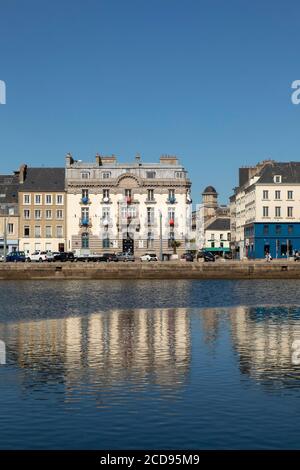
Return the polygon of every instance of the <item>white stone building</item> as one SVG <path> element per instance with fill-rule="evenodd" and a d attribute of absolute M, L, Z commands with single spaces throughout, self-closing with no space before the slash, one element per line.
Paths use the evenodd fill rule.
<path fill-rule="evenodd" d="M 253 167 L 240 168 L 239 175 L 239 185 L 230 199 L 232 242 L 232 247 L 238 257 L 262 258 L 269 252 L 273 258 L 283 258 L 291 255 L 300 248 L 300 162 L 276 162 L 272 160 L 266 160 Z"/>
<path fill-rule="evenodd" d="M 186 170 L 179 162 L 177 158 L 172 156 L 162 156 L 159 163 L 144 163 L 138 154 L 133 163 L 118 163 L 115 156 L 104 156 L 97 155 L 95 162 L 88 163 L 74 160 L 69 153 L 66 158 L 67 223 L 67 244 L 68 250 L 80 252 L 92 252 L 96 253 L 129 251 L 137 255 L 149 252 L 160 254 L 160 242 L 162 238 L 162 252 L 168 254 L 173 253 L 174 241 L 179 242 L 178 253 L 184 251 L 191 235 L 191 198 L 190 193 L 191 183 Z"/>

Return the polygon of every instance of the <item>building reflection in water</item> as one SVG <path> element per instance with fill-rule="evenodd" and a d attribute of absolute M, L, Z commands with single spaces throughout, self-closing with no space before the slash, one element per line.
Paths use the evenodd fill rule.
<path fill-rule="evenodd" d="M 264 382 L 267 385 L 284 385 L 287 387 L 299 387 L 300 368 L 293 360 L 293 351 L 292 346 L 295 340 L 300 340 L 300 307 L 281 306 L 279 307 L 240 307 L 231 309 L 229 315 L 231 327 L 233 344 L 236 351 L 238 353 L 241 372 L 247 374 L 256 380 Z"/>
<path fill-rule="evenodd" d="M 300 355 L 292 347 L 294 342 L 300 339 L 300 308 L 288 306 L 272 307 L 245 307 L 241 306 L 230 308 L 208 308 L 199 310 L 199 316 L 201 320 L 201 328 L 205 344 L 215 349 L 217 341 L 226 329 L 226 323 L 231 333 L 232 346 L 237 354 L 238 363 L 241 373 L 245 374 L 267 386 L 276 387 L 276 383 L 280 387 L 300 387 L 300 368 L 298 363 Z M 298 362 L 294 361 L 296 356 Z"/>
<path fill-rule="evenodd" d="M 40 386 L 45 382 L 58 381 L 65 384 L 67 393 L 72 395 L 72 391 L 79 389 L 81 383 L 89 383 L 95 387 L 108 387 L 119 384 L 129 377 L 134 384 L 146 381 L 164 387 L 179 387 L 187 378 L 189 372 L 191 356 L 191 346 L 190 319 L 188 309 L 135 309 L 125 311 L 119 310 L 97 313 L 84 317 L 70 317 L 62 319 L 52 319 L 0 324 L 0 337 L 6 339 L 9 363 L 17 365 L 25 371 L 37 371 L 37 376 L 34 381 L 26 382 L 26 373 L 24 379 L 24 385 L 29 387 Z"/>

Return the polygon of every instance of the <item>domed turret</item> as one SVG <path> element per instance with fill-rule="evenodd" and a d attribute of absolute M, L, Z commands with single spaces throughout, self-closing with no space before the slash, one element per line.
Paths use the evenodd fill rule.
<path fill-rule="evenodd" d="M 217 193 L 216 189 L 212 186 L 207 186 L 203 192 L 202 195 L 207 194 L 217 194 Z"/>
<path fill-rule="evenodd" d="M 202 200 L 204 208 L 204 219 L 205 221 L 215 216 L 218 205 L 218 194 L 216 190 L 213 186 L 207 186 L 203 192 L 202 195 Z"/>

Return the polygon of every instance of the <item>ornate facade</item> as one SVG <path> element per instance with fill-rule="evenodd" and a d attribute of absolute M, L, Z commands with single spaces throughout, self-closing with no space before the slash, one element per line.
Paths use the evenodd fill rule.
<path fill-rule="evenodd" d="M 117 252 L 126 251 L 138 255 L 147 252 L 159 253 L 161 240 L 163 253 L 173 253 L 174 245 L 179 243 L 178 252 L 183 252 L 190 235 L 191 209 L 190 182 L 187 172 L 175 156 L 162 156 L 159 163 L 143 163 L 138 154 L 133 163 L 118 163 L 115 156 L 104 156 L 96 155 L 95 162 L 89 163 L 74 160 L 69 153 L 66 159 L 67 222 L 68 250 L 79 252 Z"/>

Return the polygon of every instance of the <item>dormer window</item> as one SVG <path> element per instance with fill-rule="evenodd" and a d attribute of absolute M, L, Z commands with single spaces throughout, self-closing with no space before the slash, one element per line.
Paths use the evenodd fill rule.
<path fill-rule="evenodd" d="M 275 175 L 274 178 L 274 183 L 280 183 L 282 182 L 282 178 L 281 175 Z"/>
<path fill-rule="evenodd" d="M 107 179 L 111 178 L 111 172 L 107 171 L 108 172 L 104 172 L 102 173 L 102 177 L 103 179 Z"/>
<path fill-rule="evenodd" d="M 83 171 L 85 172 L 81 172 L 81 179 L 89 179 L 90 177 L 90 172 Z"/>

